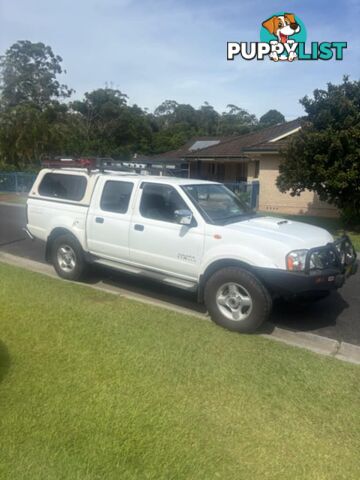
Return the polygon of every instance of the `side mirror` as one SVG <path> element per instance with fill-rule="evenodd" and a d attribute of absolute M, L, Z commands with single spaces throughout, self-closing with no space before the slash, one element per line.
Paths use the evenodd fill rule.
<path fill-rule="evenodd" d="M 190 226 L 193 222 L 193 215 L 191 211 L 186 209 L 182 209 L 180 210 L 176 210 L 175 213 L 175 218 L 177 222 L 178 223 L 182 225 L 186 225 Z"/>

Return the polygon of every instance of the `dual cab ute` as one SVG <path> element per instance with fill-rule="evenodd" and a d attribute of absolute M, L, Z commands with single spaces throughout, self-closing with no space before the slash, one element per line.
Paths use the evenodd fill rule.
<path fill-rule="evenodd" d="M 200 302 L 204 301 L 212 319 L 218 324 L 231 330 L 249 332 L 256 330 L 267 318 L 271 310 L 273 298 L 278 296 L 291 297 L 297 295 L 325 296 L 330 290 L 342 287 L 346 277 L 356 272 L 356 254 L 349 238 L 345 236 L 335 242 L 326 230 L 305 224 L 284 219 L 256 215 L 234 194 L 220 183 L 180 178 L 143 176 L 107 171 L 67 168 L 55 169 L 50 168 L 41 170 L 30 192 L 27 204 L 27 230 L 29 235 L 46 242 L 46 256 L 61 277 L 70 280 L 79 280 L 84 274 L 88 264 L 97 264 L 137 275 L 150 277 L 165 284 L 196 292 Z"/>

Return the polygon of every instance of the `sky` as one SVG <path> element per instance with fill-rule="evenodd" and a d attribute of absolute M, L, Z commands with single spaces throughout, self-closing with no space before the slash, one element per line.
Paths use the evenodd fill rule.
<path fill-rule="evenodd" d="M 62 57 L 66 74 L 60 79 L 76 91 L 73 98 L 81 98 L 85 92 L 107 86 L 119 89 L 128 95 L 130 104 L 135 103 L 151 111 L 163 101 L 169 99 L 198 107 L 206 101 L 222 113 L 228 104 L 234 104 L 260 116 L 271 108 L 281 111 L 289 121 L 304 113 L 299 101 L 306 94 L 310 95 L 315 88 L 324 88 L 328 82 L 339 83 L 345 73 L 355 80 L 360 78 L 360 37 L 358 29 L 360 14 L 360 0 L 290 0 L 286 2 L 275 0 L 92 0 L 0 0 L 0 55 L 17 40 L 41 41 L 51 46 L 54 52 Z M 302 19 L 307 29 L 308 41 L 348 41 L 343 61 L 301 61 L 296 62 L 246 61 L 239 58 L 232 62 L 226 60 L 226 45 L 228 41 L 259 41 L 260 24 L 279 10 L 294 13 Z"/>

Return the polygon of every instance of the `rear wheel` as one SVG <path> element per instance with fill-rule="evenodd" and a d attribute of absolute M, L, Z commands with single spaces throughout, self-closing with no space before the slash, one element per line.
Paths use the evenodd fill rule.
<path fill-rule="evenodd" d="M 66 234 L 58 237 L 53 241 L 52 250 L 52 262 L 55 269 L 59 276 L 66 279 L 75 281 L 81 279 L 85 272 L 86 264 L 81 246 L 75 238 L 72 235 Z"/>
<path fill-rule="evenodd" d="M 254 332 L 260 325 L 266 321 L 271 310 L 272 302 L 271 298 L 267 290 L 257 278 L 249 272 L 239 267 L 227 267 L 216 272 L 210 277 L 205 286 L 205 293 L 204 291 L 205 302 L 212 320 L 216 323 L 230 330 L 246 333 Z"/>

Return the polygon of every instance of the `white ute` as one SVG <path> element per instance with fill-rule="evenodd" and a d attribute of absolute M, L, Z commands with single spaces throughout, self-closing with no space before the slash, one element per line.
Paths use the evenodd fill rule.
<path fill-rule="evenodd" d="M 64 279 L 77 280 L 83 276 L 89 263 L 98 264 L 140 276 L 149 276 L 157 281 L 183 289 L 197 291 L 199 301 L 204 301 L 212 319 L 221 326 L 240 332 L 255 331 L 268 317 L 274 297 L 304 295 L 316 297 L 324 296 L 332 289 L 339 288 L 348 276 L 356 272 L 356 254 L 350 240 L 345 236 L 336 242 L 326 230 L 306 224 L 283 219 L 256 215 L 234 194 L 220 183 L 182 178 L 141 176 L 111 171 L 76 168 L 48 168 L 41 170 L 29 194 L 27 205 L 27 231 L 31 237 L 46 242 L 46 260 L 51 261 L 59 275 Z"/>

